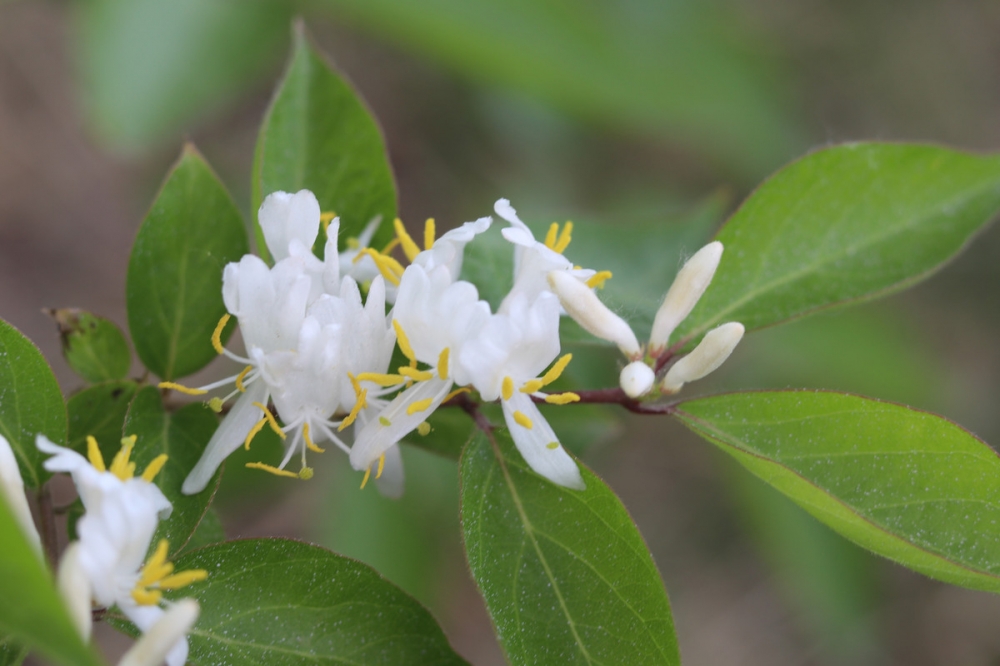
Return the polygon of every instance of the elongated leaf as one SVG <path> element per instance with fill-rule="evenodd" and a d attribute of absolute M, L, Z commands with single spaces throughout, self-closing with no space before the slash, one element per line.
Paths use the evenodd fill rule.
<path fill-rule="evenodd" d="M 378 127 L 358 96 L 309 43 L 299 23 L 296 27 L 290 63 L 265 118 L 256 146 L 252 180 L 253 208 L 256 212 L 265 196 L 276 191 L 295 192 L 304 188 L 314 192 L 323 211 L 338 213 L 341 220 L 341 240 L 357 235 L 374 218 L 380 216 L 383 222 L 373 244 L 380 247 L 391 235 L 391 223 L 396 214 L 396 191 L 383 140 Z M 255 226 L 260 256 L 269 256 L 259 228 Z"/>
<path fill-rule="evenodd" d="M 119 327 L 109 320 L 75 308 L 48 311 L 57 323 L 61 337 L 63 354 L 72 369 L 87 381 L 94 382 L 122 379 L 128 373 L 131 363 L 131 353 L 127 342 Z"/>
<path fill-rule="evenodd" d="M 36 346 L 11 325 L 0 319 L 0 432 L 8 441 L 18 461 L 21 474 L 26 486 L 33 488 L 38 486 L 51 476 L 41 466 L 45 458 L 35 446 L 36 435 L 42 433 L 58 444 L 65 443 L 67 431 L 66 409 L 61 392 L 50 367 Z"/>
<path fill-rule="evenodd" d="M 0 640 L 0 666 L 20 666 L 27 654 L 27 650 L 11 639 Z"/>
<path fill-rule="evenodd" d="M 248 252 L 248 243 L 241 215 L 223 186 L 193 146 L 187 144 L 138 232 L 130 257 L 126 282 L 126 292 L 129 327 L 137 353 L 147 368 L 167 380 L 191 374 L 204 366 L 216 356 L 210 338 L 218 321 L 226 313 L 221 292 L 223 267 Z"/>
<path fill-rule="evenodd" d="M 898 144 L 849 144 L 818 151 L 779 171 L 750 197 L 716 236 L 726 246 L 724 256 L 710 287 L 681 328 L 676 339 L 697 337 L 713 326 L 729 321 L 740 321 L 749 329 L 763 327 L 833 306 L 874 297 L 907 287 L 923 278 L 954 256 L 1000 209 L 1000 157 L 982 157 L 931 146 Z"/>
<path fill-rule="evenodd" d="M 493 432 L 494 441 L 480 433 L 471 440 L 461 459 L 463 533 L 470 567 L 484 597 L 506 655 L 512 664 L 680 663 L 669 602 L 661 579 L 640 534 L 620 501 L 602 481 L 587 469 L 581 470 L 588 489 L 581 492 L 555 485 L 530 471 L 504 430 Z"/>
<path fill-rule="evenodd" d="M 466 663 L 452 649 L 431 615 L 419 603 L 388 582 L 370 567 L 316 546 L 284 539 L 264 539 L 228 542 L 212 545 L 179 557 L 176 563 L 178 570 L 206 569 L 210 578 L 185 589 L 174 596 L 195 596 L 203 610 L 189 638 L 192 661 L 204 664 L 225 664 L 232 666 L 267 664 L 276 666 L 308 663 L 325 664 L 445 665 Z"/>
<path fill-rule="evenodd" d="M 724 449 L 755 474 L 791 498 L 816 517 L 859 545 L 936 579 L 974 589 L 1000 592 L 1000 459 L 991 448 L 960 427 L 940 417 L 901 406 L 843 393 L 800 391 L 736 393 L 681 402 L 676 415 L 695 432 Z"/>
<path fill-rule="evenodd" d="M 86 436 L 93 436 L 103 445 L 116 450 L 123 433 L 123 427 L 128 408 L 137 388 L 135 382 L 128 380 L 122 380 L 97 384 L 80 391 L 69 398 L 67 404 L 69 423 L 68 446 L 82 453 L 86 451 Z"/>
<path fill-rule="evenodd" d="M 27 541 L 18 523 L 8 508 L 4 496 L 0 492 L 0 542 L 3 546 L 0 556 L 0 632 L 5 638 L 36 650 L 54 662 L 68 666 L 91 666 L 101 664 L 100 660 L 86 647 L 77 633 L 55 588 L 50 574 L 42 562 L 41 557 Z"/>
<path fill-rule="evenodd" d="M 141 471 L 155 458 L 161 454 L 168 454 L 168 461 L 153 480 L 173 505 L 173 511 L 169 519 L 161 522 L 152 541 L 154 546 L 162 538 L 169 539 L 171 554 L 181 550 L 192 536 L 207 511 L 221 478 L 221 471 L 216 473 L 215 477 L 201 493 L 186 496 L 180 492 L 183 481 L 202 454 L 217 425 L 217 417 L 202 403 L 189 404 L 172 413 L 165 411 L 159 392 L 155 387 L 144 387 L 137 392 L 129 408 L 124 428 L 125 435 L 137 435 L 137 441 L 132 458 L 136 463 L 137 471 Z M 107 461 L 121 447 L 115 440 L 110 447 L 102 442 L 102 452 Z"/>

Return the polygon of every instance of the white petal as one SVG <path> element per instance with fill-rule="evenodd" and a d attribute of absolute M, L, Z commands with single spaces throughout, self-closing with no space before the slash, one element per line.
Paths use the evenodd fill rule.
<path fill-rule="evenodd" d="M 676 393 L 686 383 L 700 379 L 717 369 L 731 354 L 741 339 L 745 331 L 744 326 L 737 322 L 730 322 L 722 325 L 708 332 L 692 352 L 675 363 L 668 371 L 661 385 L 661 389 L 667 393 Z"/>
<path fill-rule="evenodd" d="M 576 278 L 563 271 L 553 271 L 548 274 L 549 283 L 569 315 L 586 330 L 597 337 L 615 343 L 627 357 L 634 358 L 641 354 L 641 348 L 634 333 L 626 322 L 604 305 L 590 287 Z"/>
<path fill-rule="evenodd" d="M 385 461 L 382 475 L 375 479 L 376 486 L 382 495 L 391 499 L 399 499 L 403 495 L 405 479 L 402 458 L 398 443 L 385 451 Z"/>
<path fill-rule="evenodd" d="M 186 478 L 182 486 L 182 492 L 187 495 L 196 494 L 204 489 L 223 461 L 242 444 L 253 426 L 262 416 L 260 410 L 251 403 L 256 402 L 266 404 L 268 390 L 266 384 L 261 378 L 248 385 L 246 392 L 240 396 L 215 432 L 198 462 Z"/>
<path fill-rule="evenodd" d="M 172 604 L 165 612 L 157 607 L 144 607 L 157 610 L 159 616 L 152 625 L 145 628 L 142 636 L 120 660 L 118 666 L 160 666 L 165 660 L 168 666 L 183 666 L 187 659 L 188 649 L 186 635 L 194 625 L 200 612 L 200 607 L 195 599 L 185 598 Z M 135 620 L 136 610 L 123 607 L 122 611 L 142 629 L 140 622 Z M 153 614 L 149 611 L 143 610 L 140 619 L 144 623 L 148 623 L 148 618 Z"/>
<path fill-rule="evenodd" d="M 724 247 L 721 242 L 715 241 L 703 247 L 690 258 L 679 271 L 654 319 L 650 340 L 651 349 L 661 349 L 668 344 L 670 336 L 676 328 L 690 313 L 709 285 L 720 262 Z"/>
<path fill-rule="evenodd" d="M 527 463 L 535 472 L 559 485 L 583 491 L 586 487 L 576 462 L 559 443 L 556 435 L 528 394 L 515 391 L 511 399 L 502 401 L 503 413 L 510 433 L 517 448 Z M 528 428 L 517 423 L 514 417 L 515 409 L 531 421 L 532 427 Z M 548 448 L 552 443 L 557 445 L 553 448 Z"/>
<path fill-rule="evenodd" d="M 321 210 L 315 195 L 309 190 L 301 190 L 296 193 L 276 192 L 267 196 L 261 205 L 258 214 L 258 219 L 268 248 L 275 262 L 279 261 L 289 256 L 289 247 L 292 241 L 296 240 L 307 248 L 312 248 L 319 231 Z"/>
<path fill-rule="evenodd" d="M 42 551 L 38 532 L 34 523 L 24 490 L 23 481 L 21 477 L 17 461 L 7 439 L 0 434 L 0 491 L 3 495 L 15 519 L 21 527 L 22 531 L 40 556 Z"/>
<path fill-rule="evenodd" d="M 494 211 L 502 218 L 514 227 L 525 230 L 530 236 L 531 233 L 527 226 L 520 219 L 508 199 L 502 198 L 495 202 L 494 207 Z"/>
<path fill-rule="evenodd" d="M 92 615 L 91 592 L 87 576 L 80 562 L 80 546 L 79 542 L 73 542 L 67 547 L 62 556 L 57 575 L 57 583 L 59 591 L 65 602 L 74 625 L 85 642 L 89 641 L 92 625 Z"/>

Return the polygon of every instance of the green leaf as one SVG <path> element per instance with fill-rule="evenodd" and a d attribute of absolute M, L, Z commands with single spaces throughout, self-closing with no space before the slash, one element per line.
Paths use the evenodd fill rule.
<path fill-rule="evenodd" d="M 461 461 L 463 535 L 471 571 L 484 596 L 502 646 L 511 664 L 570 663 L 680 664 L 669 601 L 655 565 L 639 533 L 621 502 L 596 475 L 580 467 L 588 489 L 576 492 L 554 484 L 530 471 L 505 430 L 496 430 L 493 441 L 481 432 L 469 442 Z"/>
<path fill-rule="evenodd" d="M 876 297 L 905 288 L 929 275 L 961 250 L 973 235 L 1000 211 L 1000 157 L 984 157 L 923 145 L 861 143 L 844 145 L 817 151 L 782 169 L 753 193 L 716 236 L 726 248 L 713 282 L 687 320 L 680 327 L 677 339 L 695 338 L 716 325 L 737 320 L 750 329 L 764 327 L 830 307 Z"/>
<path fill-rule="evenodd" d="M 181 486 L 184 479 L 197 462 L 217 426 L 217 417 L 202 403 L 189 404 L 172 413 L 165 411 L 159 392 L 155 387 L 144 387 L 137 392 L 128 411 L 124 429 L 126 435 L 137 435 L 137 440 L 132 458 L 136 463 L 137 474 L 141 472 L 152 460 L 161 454 L 168 454 L 168 461 L 153 480 L 173 505 L 173 511 L 169 519 L 161 522 L 152 541 L 154 547 L 160 539 L 169 539 L 171 554 L 180 551 L 192 536 L 207 511 L 221 478 L 221 471 L 217 472 L 214 478 L 202 492 L 194 495 L 181 494 Z M 116 441 L 113 447 L 101 447 L 106 460 L 120 448 Z"/>
<path fill-rule="evenodd" d="M 258 138 L 253 165 L 252 195 L 254 215 L 266 195 L 276 191 L 294 192 L 307 188 L 315 194 L 323 211 L 340 214 L 340 237 L 344 239 L 358 235 L 373 218 L 380 216 L 383 222 L 372 244 L 379 247 L 392 236 L 391 222 L 396 217 L 396 190 L 383 139 L 376 123 L 354 90 L 309 43 L 301 24 L 297 24 L 290 62 L 266 116 Z M 255 225 L 258 254 L 269 257 L 259 226 Z"/>
<path fill-rule="evenodd" d="M 0 639 L 0 666 L 20 666 L 27 655 L 28 650 L 12 640 L 8 640 Z"/>
<path fill-rule="evenodd" d="M 0 319 L 0 434 L 7 439 L 18 461 L 21 475 L 27 487 L 36 488 L 51 475 L 41 467 L 45 457 L 35 446 L 36 435 L 41 433 L 60 446 L 66 441 L 67 429 L 66 407 L 59 387 L 50 367 L 36 346 L 8 323 Z"/>
<path fill-rule="evenodd" d="M 140 228 L 130 256 L 126 284 L 126 293 L 129 327 L 137 353 L 145 366 L 165 380 L 186 376 L 202 368 L 216 356 L 210 339 L 219 320 L 226 312 L 222 299 L 222 273 L 225 266 L 248 252 L 248 243 L 241 215 L 223 186 L 193 146 L 187 144 Z M 231 322 L 228 333 L 236 325 Z"/>
<path fill-rule="evenodd" d="M 218 513 L 214 509 L 209 508 L 189 540 L 182 550 L 186 552 L 210 545 L 222 542 L 226 539 L 225 531 Z"/>
<path fill-rule="evenodd" d="M 135 382 L 128 380 L 101 383 L 84 389 L 76 393 L 67 400 L 69 424 L 68 447 L 83 453 L 86 453 L 86 436 L 93 436 L 101 444 L 116 452 L 123 434 L 123 426 L 129 406 L 137 388 Z"/>
<path fill-rule="evenodd" d="M 0 543 L 4 544 L 0 563 L 0 633 L 8 640 L 13 639 L 22 645 L 38 651 L 54 662 L 68 666 L 96 666 L 102 663 L 84 644 L 77 633 L 48 572 L 39 555 L 29 543 L 6 503 L 3 493 L 0 493 Z"/>
<path fill-rule="evenodd" d="M 275 666 L 309 663 L 335 664 L 440 665 L 466 663 L 452 651 L 441 630 L 426 609 L 367 566 L 313 545 L 282 539 L 254 539 L 212 545 L 179 557 L 175 563 L 178 570 L 206 569 L 210 578 L 174 594 L 198 598 L 202 612 L 189 637 L 192 661 L 205 664 L 254 665 L 266 663 Z"/>
<path fill-rule="evenodd" d="M 113 322 L 85 311 L 73 308 L 48 311 L 58 325 L 62 343 L 63 354 L 71 368 L 79 375 L 89 382 L 93 383 L 124 378 L 130 369 L 131 355 L 128 344 L 123 333 Z"/>
<path fill-rule="evenodd" d="M 251 2 L 206 2 L 202 0 L 90 0 L 76 5 L 77 42 L 84 103 L 90 122 L 104 139 L 123 149 L 141 149 L 185 128 L 208 111 L 220 106 L 257 80 L 258 76 L 274 62 L 284 41 L 291 9 L 283 0 L 255 0 Z"/>
<path fill-rule="evenodd" d="M 973 589 L 1000 592 L 1000 458 L 992 449 L 962 428 L 938 416 L 898 405 L 847 394 L 801 390 L 797 391 L 735 393 L 681 402 L 676 415 L 691 429 L 729 453 L 754 474 L 781 491 L 819 519 L 857 544 L 931 577 Z"/>

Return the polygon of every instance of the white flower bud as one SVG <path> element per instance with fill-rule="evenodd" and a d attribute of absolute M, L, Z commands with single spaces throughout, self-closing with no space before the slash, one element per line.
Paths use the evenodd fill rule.
<path fill-rule="evenodd" d="M 631 398 L 637 398 L 642 396 L 650 391 L 655 381 L 655 372 L 644 362 L 640 360 L 628 364 L 622 370 L 620 374 L 620 385 L 623 391 Z"/>
<path fill-rule="evenodd" d="M 119 662 L 117 666 L 160 666 L 166 660 L 169 666 L 180 666 L 186 662 L 187 654 L 187 644 L 185 636 L 193 626 L 200 612 L 200 607 L 197 601 L 191 598 L 186 598 L 173 603 L 149 630 L 145 632 Z"/>
<path fill-rule="evenodd" d="M 604 305 L 590 287 L 577 278 L 564 271 L 553 271 L 548 274 L 548 281 L 551 288 L 558 297 L 563 307 L 572 318 L 586 330 L 597 337 L 614 343 L 629 359 L 641 356 L 641 348 L 634 333 L 626 322 Z"/>
<path fill-rule="evenodd" d="M 92 624 L 91 590 L 87 575 L 80 562 L 80 542 L 73 542 L 66 549 L 61 559 L 57 575 L 57 584 L 73 622 L 84 641 L 89 641 Z"/>
<path fill-rule="evenodd" d="M 719 367 L 730 355 L 743 336 L 745 329 L 743 325 L 737 322 L 731 322 L 722 325 L 707 333 L 702 340 L 691 353 L 681 359 L 669 369 L 660 387 L 664 393 L 676 393 L 685 383 L 701 379 Z"/>
<path fill-rule="evenodd" d="M 715 241 L 703 247 L 690 258 L 679 271 L 654 319 L 650 340 L 650 348 L 654 353 L 667 346 L 671 335 L 679 324 L 687 317 L 711 282 L 722 256 L 723 246 L 721 242 Z"/>

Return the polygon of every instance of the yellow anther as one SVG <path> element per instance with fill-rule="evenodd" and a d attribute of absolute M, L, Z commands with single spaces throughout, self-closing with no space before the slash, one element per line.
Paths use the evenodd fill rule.
<path fill-rule="evenodd" d="M 159 589 L 173 590 L 181 588 L 194 583 L 207 579 L 209 573 L 205 570 L 186 570 L 163 578 L 159 583 Z"/>
<path fill-rule="evenodd" d="M 611 271 L 604 270 L 597 273 L 590 277 L 586 282 L 586 286 L 593 288 L 603 288 L 605 282 L 609 279 L 613 277 L 613 275 Z"/>
<path fill-rule="evenodd" d="M 389 255 L 400 243 L 399 238 L 394 238 L 381 250 L 381 254 Z"/>
<path fill-rule="evenodd" d="M 407 415 L 411 415 L 418 412 L 427 410 L 433 402 L 433 398 L 427 398 L 422 400 L 416 401 L 411 404 L 407 407 Z"/>
<path fill-rule="evenodd" d="M 516 423 L 521 426 L 528 429 L 533 429 L 533 424 L 530 418 L 523 413 L 519 411 L 515 410 L 513 413 L 513 417 Z"/>
<path fill-rule="evenodd" d="M 435 232 L 436 230 L 434 218 L 429 218 L 425 221 L 424 234 L 424 246 L 425 250 L 431 250 L 435 241 Z"/>
<path fill-rule="evenodd" d="M 329 238 L 329 225 L 337 216 L 336 212 L 330 211 L 321 213 L 320 217 L 320 221 L 325 237 Z"/>
<path fill-rule="evenodd" d="M 309 433 L 309 424 L 304 422 L 302 430 L 303 432 L 303 437 L 307 448 L 312 451 L 319 453 L 325 452 L 325 450 L 317 446 L 312 440 Z"/>
<path fill-rule="evenodd" d="M 557 222 L 553 222 L 550 226 L 544 242 L 545 246 L 551 249 L 554 248 L 557 241 L 559 229 L 559 225 Z"/>
<path fill-rule="evenodd" d="M 361 248 L 351 263 L 356 263 L 366 255 L 371 257 L 382 276 L 388 281 L 394 285 L 398 286 L 400 282 L 400 277 L 403 272 L 403 267 L 394 259 L 387 255 L 381 254 L 371 248 Z"/>
<path fill-rule="evenodd" d="M 365 472 L 362 482 L 360 486 L 360 489 L 364 489 L 370 477 L 371 471 L 370 466 Z"/>
<path fill-rule="evenodd" d="M 351 250 L 357 250 L 361 247 L 360 243 L 360 239 L 356 237 L 348 237 L 345 241 L 345 245 L 346 249 Z"/>
<path fill-rule="evenodd" d="M 532 394 L 539 391 L 544 385 L 543 381 L 540 379 L 533 379 L 526 382 L 519 390 L 520 392 L 528 394 Z"/>
<path fill-rule="evenodd" d="M 109 468 L 110 472 L 123 481 L 130 479 L 134 476 L 135 463 L 130 461 L 130 455 L 134 447 L 137 438 L 134 434 L 121 440 L 122 447 L 113 460 Z"/>
<path fill-rule="evenodd" d="M 212 346 L 218 354 L 222 354 L 225 351 L 221 341 L 221 337 L 225 327 L 231 317 L 228 313 L 222 316 L 213 332 L 211 339 Z"/>
<path fill-rule="evenodd" d="M 514 389 L 514 385 L 513 381 L 511 377 L 508 376 L 503 378 L 502 385 L 502 396 L 503 400 L 510 400 L 513 395 Z"/>
<path fill-rule="evenodd" d="M 394 219 L 394 227 L 398 238 L 405 254 L 408 259 L 412 262 L 420 252 L 419 246 L 415 243 L 406 230 L 400 218 Z"/>
<path fill-rule="evenodd" d="M 245 450 L 249 450 L 251 442 L 254 438 L 263 428 L 267 423 L 266 417 L 260 419 L 251 429 L 248 433 L 244 443 Z"/>
<path fill-rule="evenodd" d="M 224 405 L 223 400 L 219 397 L 213 397 L 207 403 L 209 407 L 213 412 L 217 413 L 221 413 Z"/>
<path fill-rule="evenodd" d="M 430 424 L 426 421 L 419 424 L 417 428 L 417 432 L 422 436 L 427 436 L 431 432 L 432 428 Z"/>
<path fill-rule="evenodd" d="M 397 336 L 397 342 L 404 356 L 412 361 L 416 360 L 415 354 L 407 336 L 401 324 L 395 319 L 393 319 L 392 323 Z"/>
<path fill-rule="evenodd" d="M 385 455 L 384 453 L 379 456 L 378 466 L 376 474 L 376 479 L 380 478 L 383 472 L 385 464 Z"/>
<path fill-rule="evenodd" d="M 252 370 L 252 366 L 248 365 L 238 374 L 235 380 L 235 385 L 237 389 L 241 392 L 245 392 L 246 388 L 243 382 L 245 378 L 250 372 Z"/>
<path fill-rule="evenodd" d="M 573 225 L 572 221 L 567 221 L 564 226 L 558 240 L 553 248 L 555 252 L 562 254 L 570 244 Z"/>
<path fill-rule="evenodd" d="M 547 385 L 553 382 L 559 378 L 569 363 L 572 359 L 572 354 L 566 354 L 557 360 L 550 370 L 541 378 L 543 385 Z"/>
<path fill-rule="evenodd" d="M 157 605 L 162 598 L 162 593 L 158 590 L 148 590 L 136 589 L 131 592 L 132 599 L 139 605 L 150 606 Z"/>
<path fill-rule="evenodd" d="M 553 450 L 559 448 L 560 444 L 556 441 L 552 441 L 554 442 L 549 442 L 546 446 L 548 449 Z"/>
<path fill-rule="evenodd" d="M 384 387 L 394 386 L 403 382 L 405 379 L 402 375 L 396 374 L 389 374 L 365 372 L 357 375 L 355 379 L 359 382 L 364 381 L 369 381 Z"/>
<path fill-rule="evenodd" d="M 153 480 L 167 462 L 168 458 L 167 454 L 160 454 L 149 463 L 141 476 L 141 478 L 148 482 L 152 482 Z"/>
<path fill-rule="evenodd" d="M 347 374 L 349 379 L 351 383 L 356 396 L 359 396 L 363 390 L 357 378 L 353 373 L 348 372 Z"/>
<path fill-rule="evenodd" d="M 431 379 L 435 376 L 433 372 L 425 370 L 419 370 L 409 367 L 399 367 L 397 372 L 401 375 L 409 379 L 416 381 L 426 381 Z"/>
<path fill-rule="evenodd" d="M 445 398 L 442 402 L 448 402 L 453 398 L 463 393 L 471 393 L 471 390 L 467 387 L 461 387 L 450 392 Z"/>
<path fill-rule="evenodd" d="M 175 390 L 181 393 L 194 396 L 207 394 L 209 392 L 204 389 L 194 388 L 190 388 L 174 382 L 160 382 L 157 388 Z"/>
<path fill-rule="evenodd" d="M 383 416 L 378 416 L 378 420 L 381 425 L 385 427 L 388 427 L 392 425 L 391 421 L 387 418 Z"/>
<path fill-rule="evenodd" d="M 153 554 L 147 561 L 142 570 L 141 576 L 137 583 L 138 587 L 147 587 L 169 574 L 173 571 L 173 565 L 167 561 L 167 557 L 169 546 L 169 541 L 161 538 Z"/>
<path fill-rule="evenodd" d="M 283 440 L 288 436 L 282 430 L 271 412 L 266 406 L 259 402 L 254 402 L 251 404 L 261 409 L 264 415 L 264 418 L 273 431 Z"/>
<path fill-rule="evenodd" d="M 141 605 L 154 605 L 159 603 L 162 598 L 162 590 L 172 590 L 177 589 L 208 578 L 207 570 L 192 570 L 174 573 L 174 565 L 167 560 L 169 545 L 167 539 L 161 539 L 158 544 L 153 554 L 145 564 L 136 585 L 131 594 L 134 600 Z"/>
<path fill-rule="evenodd" d="M 314 475 L 314 469 L 307 466 L 301 468 L 297 476 L 303 480 L 310 480 Z"/>
<path fill-rule="evenodd" d="M 546 395 L 545 401 L 550 404 L 563 405 L 579 401 L 581 397 L 577 394 L 572 392 L 565 392 L 563 393 Z"/>
<path fill-rule="evenodd" d="M 90 435 L 86 437 L 88 452 L 88 458 L 92 466 L 100 472 L 106 472 L 106 467 L 98 443 L 94 437 Z"/>
<path fill-rule="evenodd" d="M 353 424 L 361 410 L 367 406 L 366 396 L 367 394 L 367 389 L 361 389 L 357 396 L 356 402 L 348 416 L 344 419 L 338 428 L 338 432 L 342 431 Z"/>
<path fill-rule="evenodd" d="M 448 347 L 445 347 L 440 354 L 437 365 L 437 371 L 440 378 L 447 379 L 449 374 L 449 365 L 450 351 Z"/>
<path fill-rule="evenodd" d="M 252 462 L 246 463 L 245 467 L 252 469 L 258 469 L 279 476 L 290 478 L 300 478 L 298 474 L 285 470 L 260 462 Z"/>

